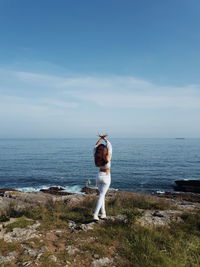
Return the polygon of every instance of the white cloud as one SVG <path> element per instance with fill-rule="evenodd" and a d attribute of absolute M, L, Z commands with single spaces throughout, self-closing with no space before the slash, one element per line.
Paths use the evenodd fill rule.
<path fill-rule="evenodd" d="M 24 88 L 23 94 L 26 91 L 33 91 L 38 92 L 36 96 L 40 99 L 41 97 L 46 98 L 50 92 L 52 97 L 48 99 L 49 103 L 62 107 L 76 107 L 79 105 L 74 101 L 63 101 L 63 96 L 72 97 L 78 101 L 80 100 L 93 102 L 98 105 L 107 107 L 132 108 L 166 108 L 170 107 L 179 108 L 200 108 L 200 85 L 190 85 L 182 87 L 168 86 L 159 86 L 150 82 L 133 77 L 113 76 L 106 77 L 100 76 L 87 76 L 61 77 L 54 75 L 47 75 L 35 73 L 0 69 L 0 77 L 4 84 L 3 88 L 0 86 L 1 89 L 9 88 L 13 87 L 13 95 L 17 97 L 20 92 L 20 89 Z"/>
<path fill-rule="evenodd" d="M 174 87 L 158 86 L 152 83 L 144 81 L 138 80 L 132 77 L 114 77 L 100 78 L 91 77 L 90 80 L 87 76 L 87 78 L 78 78 L 73 80 L 73 83 L 65 81 L 65 86 L 66 90 L 62 94 L 73 96 L 75 98 L 83 100 L 92 102 L 99 106 L 109 107 L 116 108 L 137 108 L 148 109 L 177 108 L 200 108 L 200 86 L 194 85 L 183 87 Z"/>
<path fill-rule="evenodd" d="M 15 76 L 17 81 L 20 82 L 42 86 L 47 86 L 56 87 L 60 86 L 58 85 L 63 82 L 63 78 L 55 76 L 39 74 L 35 73 L 25 72 L 15 72 L 13 73 Z"/>
<path fill-rule="evenodd" d="M 62 108 L 76 108 L 80 105 L 78 103 L 74 102 L 69 102 L 57 100 L 45 98 L 43 99 L 41 99 L 41 103 L 48 105 L 57 107 Z"/>
<path fill-rule="evenodd" d="M 54 116 L 52 117 L 66 116 L 66 110 L 71 109 L 77 108 L 79 104 L 69 102 L 69 103 L 62 101 L 55 101 L 57 100 L 39 98 L 36 100 L 32 100 L 31 98 L 23 97 L 10 96 L 0 95 L 0 117 L 5 116 L 15 118 L 23 118 L 21 117 L 28 118 L 36 118 L 41 120 L 42 119 Z"/>
<path fill-rule="evenodd" d="M 79 134 L 85 131 L 85 135 L 93 131 L 94 127 L 97 131 L 104 129 L 109 131 L 122 132 L 137 133 L 141 135 L 142 131 L 146 134 L 156 132 L 162 134 L 170 130 L 173 134 L 175 130 L 178 136 L 180 131 L 195 133 L 199 133 L 200 129 L 197 122 L 200 114 L 198 115 L 200 107 L 200 85 L 188 85 L 183 87 L 171 86 L 159 86 L 153 83 L 133 77 L 117 76 L 103 76 L 75 75 L 70 77 L 30 72 L 0 69 L 0 123 L 6 125 L 10 129 L 19 122 L 24 126 L 27 120 L 33 133 L 38 126 L 38 135 L 42 127 L 44 133 L 53 133 L 55 137 L 57 132 L 63 132 L 64 128 L 67 132 Z M 27 130 L 23 128 L 18 130 L 20 136 L 20 131 Z M 190 124 L 190 128 L 186 127 Z"/>
<path fill-rule="evenodd" d="M 35 101 L 37 101 L 44 106 L 49 105 L 62 108 L 74 108 L 78 107 L 80 101 L 88 106 L 88 102 L 93 103 L 99 107 L 118 108 L 134 108 L 151 109 L 174 108 L 182 108 L 187 109 L 200 108 L 200 85 L 189 85 L 184 87 L 164 86 L 159 86 L 150 82 L 132 77 L 127 77 L 113 76 L 107 77 L 97 76 L 61 77 L 54 75 L 47 75 L 28 72 L 16 71 L 1 69 L 0 72 L 0 76 L 4 83 L 0 88 L 5 94 L 6 88 L 8 88 L 9 96 L 26 98 L 27 103 L 33 100 L 28 95 L 29 93 L 34 94 Z"/>
<path fill-rule="evenodd" d="M 114 108 L 132 108 L 153 109 L 176 108 L 190 109 L 191 108 L 200 108 L 200 97 L 192 96 L 178 95 L 174 96 L 173 94 L 165 95 L 141 95 L 133 93 L 129 93 L 125 94 L 115 92 L 117 93 L 106 93 L 103 95 L 100 93 L 92 94 L 94 93 L 88 94 L 83 94 L 79 93 L 79 97 L 83 99 L 92 101 L 98 105 L 103 107 Z"/>
<path fill-rule="evenodd" d="M 3 116 L 11 117 L 15 118 L 20 116 L 21 117 L 35 117 L 37 118 L 47 116 L 51 114 L 50 110 L 47 106 L 35 103 L 32 102 L 31 99 L 13 96 L 5 96 L 1 95 L 0 98 L 0 115 Z"/>

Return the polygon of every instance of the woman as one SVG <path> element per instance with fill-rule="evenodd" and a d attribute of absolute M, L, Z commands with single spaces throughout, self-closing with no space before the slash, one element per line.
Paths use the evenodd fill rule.
<path fill-rule="evenodd" d="M 94 151 L 95 164 L 100 168 L 97 177 L 97 184 L 99 192 L 99 198 L 97 202 L 93 217 L 94 220 L 98 221 L 99 219 L 98 215 L 101 208 L 101 219 L 105 219 L 106 217 L 105 204 L 105 196 L 108 189 L 110 185 L 111 181 L 110 169 L 111 165 L 112 150 L 112 146 L 111 144 L 106 137 L 108 135 L 104 134 L 99 134 L 100 139 L 97 142 L 95 146 Z M 103 159 L 98 162 L 98 155 L 103 155 Z M 102 144 L 103 139 L 106 143 L 106 145 Z"/>

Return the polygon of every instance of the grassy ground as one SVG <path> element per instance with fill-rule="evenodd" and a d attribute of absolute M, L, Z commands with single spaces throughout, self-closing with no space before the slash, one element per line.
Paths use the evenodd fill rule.
<path fill-rule="evenodd" d="M 87 196 L 84 201 L 75 207 L 69 208 L 67 204 L 59 202 L 54 203 L 50 202 L 44 207 L 37 207 L 34 209 L 24 211 L 15 223 L 6 226 L 6 231 L 12 231 L 14 227 L 26 227 L 38 220 L 41 224 L 38 230 L 42 235 L 42 239 L 33 239 L 24 241 L 20 244 L 16 242 L 10 243 L 0 240 L 0 255 L 5 255 L 15 250 L 18 254 L 16 261 L 11 266 L 20 266 L 26 261 L 30 261 L 34 262 L 31 255 L 24 256 L 22 246 L 32 249 L 41 249 L 44 245 L 49 249 L 40 255 L 39 266 L 65 266 L 67 261 L 69 266 L 92 266 L 91 263 L 96 259 L 108 257 L 113 259 L 113 262 L 105 266 L 119 266 L 152 267 L 161 266 L 165 267 L 200 266 L 200 212 L 198 211 L 183 214 L 180 222 L 173 222 L 170 226 L 156 227 L 143 227 L 136 223 L 138 217 L 142 216 L 143 210 L 166 210 L 174 208 L 166 200 L 159 200 L 145 196 L 135 196 L 127 194 L 121 194 L 107 200 L 107 211 L 109 215 L 125 214 L 128 219 L 126 223 L 122 221 L 114 221 L 108 220 L 101 224 L 96 223 L 94 228 L 86 232 L 82 231 L 78 232 L 71 232 L 68 226 L 69 220 L 72 220 L 78 224 L 86 224 L 90 222 L 95 203 L 96 196 Z M 78 250 L 72 255 L 65 249 L 70 246 Z M 55 263 L 52 259 L 52 254 L 58 259 Z M 58 229 L 60 232 L 59 236 L 57 233 Z M 10 266 L 8 265 L 0 265 L 1 266 Z"/>

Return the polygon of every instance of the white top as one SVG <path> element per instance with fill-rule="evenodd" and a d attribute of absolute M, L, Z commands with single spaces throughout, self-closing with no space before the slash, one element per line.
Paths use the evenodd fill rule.
<path fill-rule="evenodd" d="M 98 167 L 102 169 L 107 169 L 111 167 L 111 163 L 112 151 L 112 146 L 110 142 L 106 143 L 106 144 L 108 151 L 109 155 L 110 153 L 110 161 L 106 164 L 103 166 Z M 98 147 L 97 144 L 94 148 L 93 154 L 94 153 L 95 155 L 96 149 Z"/>

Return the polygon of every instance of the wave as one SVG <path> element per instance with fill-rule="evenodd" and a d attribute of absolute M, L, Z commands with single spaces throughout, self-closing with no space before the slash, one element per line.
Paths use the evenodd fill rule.
<path fill-rule="evenodd" d="M 42 189 L 48 189 L 50 187 L 60 187 L 60 185 L 51 185 L 49 186 L 45 185 L 43 186 L 39 186 L 23 187 L 14 188 L 16 189 L 23 192 L 38 192 Z M 83 186 L 81 185 L 75 185 L 71 186 L 62 186 L 62 188 L 64 188 L 63 192 L 75 193 L 80 194 L 84 194 L 81 191 L 81 190 Z"/>
<path fill-rule="evenodd" d="M 50 187 L 60 187 L 64 188 L 63 192 L 66 192 L 80 194 L 85 194 L 82 192 L 81 191 L 83 187 L 82 185 L 65 186 L 56 185 L 52 185 L 48 186 L 44 185 L 46 186 L 39 186 L 23 187 L 14 188 L 16 189 L 23 192 L 38 192 L 42 189 L 48 189 Z M 108 189 L 117 191 L 119 190 L 115 188 L 111 188 L 111 187 Z M 97 187 L 91 186 L 91 188 L 97 189 Z"/>

